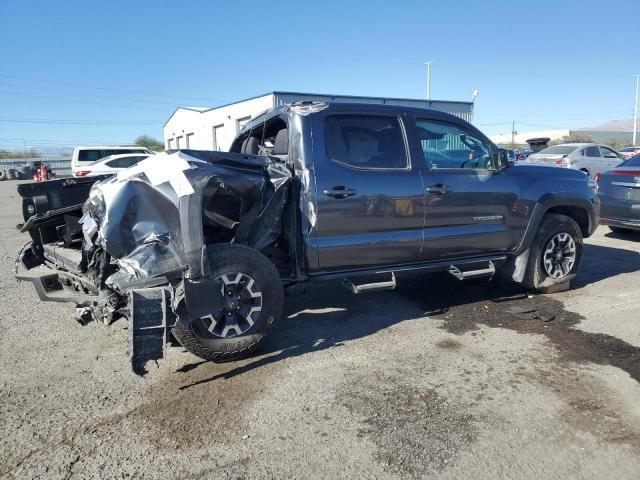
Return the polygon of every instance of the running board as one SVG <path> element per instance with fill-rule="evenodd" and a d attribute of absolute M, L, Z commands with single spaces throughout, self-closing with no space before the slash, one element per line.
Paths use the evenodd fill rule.
<path fill-rule="evenodd" d="M 391 280 L 385 281 L 357 284 L 352 280 L 346 277 L 343 282 L 343 283 L 352 293 L 356 294 L 375 291 L 392 290 L 396 288 L 396 279 L 395 275 L 392 271 L 390 279 Z"/>
<path fill-rule="evenodd" d="M 480 277 L 487 276 L 493 276 L 496 271 L 495 267 L 492 261 L 489 261 L 487 266 L 484 268 L 473 270 L 462 271 L 457 266 L 453 265 L 450 266 L 448 272 L 455 277 L 460 280 L 464 280 L 470 278 Z"/>

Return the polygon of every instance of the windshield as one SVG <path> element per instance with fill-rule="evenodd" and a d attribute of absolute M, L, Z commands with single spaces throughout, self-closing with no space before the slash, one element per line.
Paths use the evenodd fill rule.
<path fill-rule="evenodd" d="M 565 155 L 570 153 L 579 148 L 575 146 L 563 145 L 555 145 L 557 146 L 552 146 L 542 150 L 536 153 L 536 155 L 552 154 L 555 155 L 560 154 Z"/>

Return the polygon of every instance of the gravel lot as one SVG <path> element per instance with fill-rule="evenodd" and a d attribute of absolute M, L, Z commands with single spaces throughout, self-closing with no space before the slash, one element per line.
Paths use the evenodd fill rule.
<path fill-rule="evenodd" d="M 31 285 L 15 283 L 12 272 L 15 255 L 27 238 L 15 230 L 20 208 L 14 182 L 0 182 L 0 286 L 4 307 L 0 316 L 0 426 L 0 478 L 299 478 L 570 479 L 640 479 L 640 234 L 622 238 L 601 227 L 587 243 L 585 263 L 572 291 L 548 296 L 531 296 L 512 286 L 460 282 L 444 275 L 404 278 L 397 291 L 354 296 L 334 283 L 321 284 L 296 297 L 290 297 L 285 318 L 261 354 L 243 361 L 224 364 L 205 363 L 177 348 L 170 351 L 168 358 L 142 380 L 129 372 L 125 323 L 81 326 L 72 319 L 73 305 L 40 303 Z"/>

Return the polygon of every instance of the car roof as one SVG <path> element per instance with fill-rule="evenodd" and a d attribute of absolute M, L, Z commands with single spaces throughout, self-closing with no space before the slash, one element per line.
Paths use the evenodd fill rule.
<path fill-rule="evenodd" d="M 272 118 L 291 112 L 301 115 L 312 115 L 317 112 L 309 112 L 301 113 L 297 112 L 295 107 L 302 107 L 315 105 L 319 107 L 318 111 L 326 111 L 330 112 L 335 109 L 353 109 L 378 111 L 383 110 L 412 113 L 416 114 L 427 113 L 434 118 L 438 118 L 454 123 L 462 124 L 470 123 L 452 114 L 438 110 L 417 107 L 389 104 L 366 103 L 305 101 L 285 104 L 270 109 L 261 113 L 246 123 L 239 135 Z"/>

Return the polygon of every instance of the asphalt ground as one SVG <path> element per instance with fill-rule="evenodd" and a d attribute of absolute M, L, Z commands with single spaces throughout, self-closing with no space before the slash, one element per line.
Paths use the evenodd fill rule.
<path fill-rule="evenodd" d="M 0 315 L 0 478 L 89 478 L 297 478 L 570 479 L 640 479 L 640 234 L 620 237 L 601 226 L 586 243 L 584 266 L 570 291 L 551 295 L 532 295 L 513 285 L 489 282 L 461 283 L 447 275 L 401 277 L 398 290 L 353 296 L 337 283 L 316 284 L 301 295 L 288 297 L 286 314 L 260 353 L 246 360 L 222 364 L 206 363 L 176 347 L 143 379 L 132 374 L 128 363 L 126 322 L 122 319 L 109 327 L 93 323 L 83 327 L 72 319 L 73 305 L 40 303 L 31 285 L 14 281 L 12 271 L 17 250 L 29 239 L 15 229 L 20 210 L 14 182 L 0 182 L 0 290 L 3 306 Z"/>

